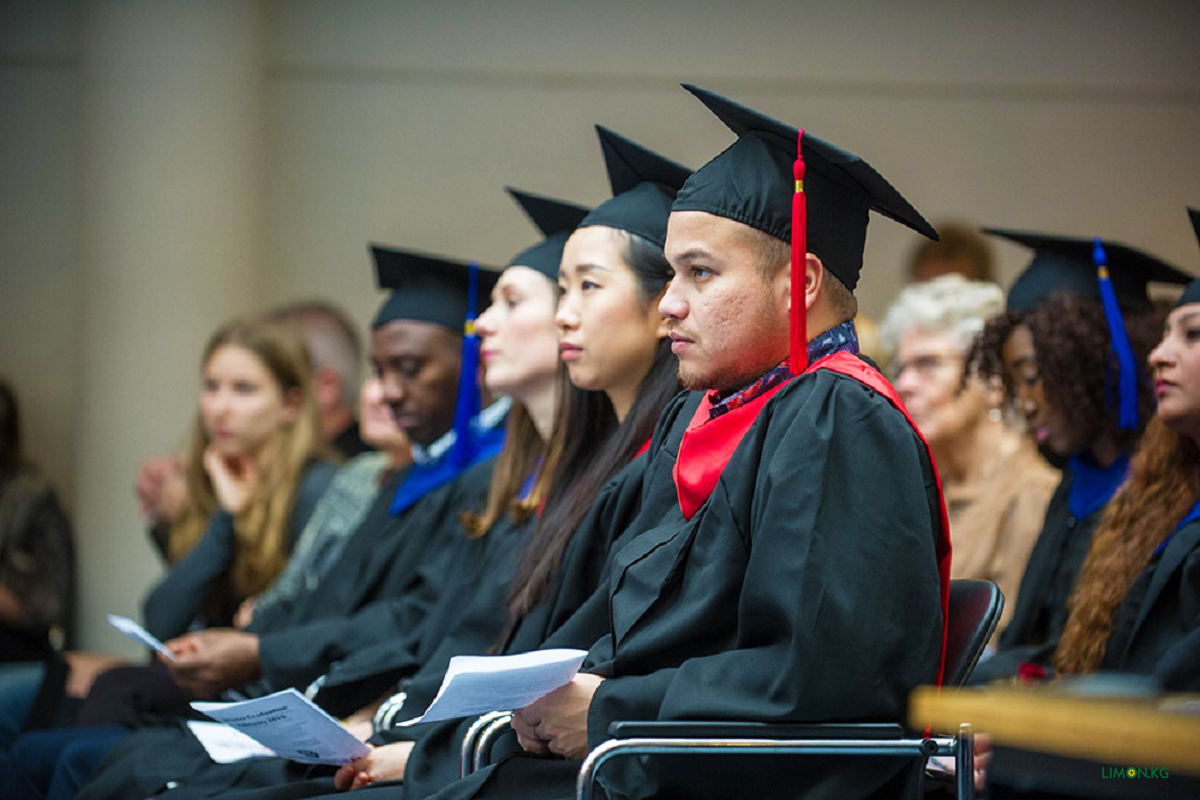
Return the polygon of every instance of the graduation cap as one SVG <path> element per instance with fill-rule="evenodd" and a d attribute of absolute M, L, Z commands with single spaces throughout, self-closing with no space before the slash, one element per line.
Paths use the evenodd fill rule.
<path fill-rule="evenodd" d="M 1136 310 L 1149 307 L 1148 284 L 1152 282 L 1183 284 L 1192 280 L 1190 276 L 1158 258 L 1135 248 L 1111 241 L 991 228 L 983 228 L 984 232 L 1025 245 L 1035 251 L 1035 257 L 1009 290 L 1007 305 L 1010 311 L 1029 312 L 1055 292 L 1066 291 L 1103 304 L 1110 335 L 1111 348 L 1119 366 L 1118 395 L 1118 425 L 1125 430 L 1136 430 L 1138 426 L 1137 389 L 1141 368 L 1130 344 L 1121 309 Z"/>
<path fill-rule="evenodd" d="M 1182 305 L 1194 303 L 1200 303 L 1200 280 L 1193 280 L 1187 287 L 1182 295 L 1173 307 L 1177 308 Z M 1200 243 L 1200 209 L 1188 207 L 1188 212 L 1198 243 Z"/>
<path fill-rule="evenodd" d="M 888 181 L 861 158 L 812 135 L 707 90 L 684 83 L 685 88 L 698 98 L 739 137 L 736 142 L 697 171 L 687 182 L 674 201 L 673 211 L 703 211 L 745 224 L 792 245 L 792 297 L 803 297 L 803 265 L 806 252 L 816 255 L 830 272 L 851 291 L 856 287 L 862 267 L 869 213 L 873 210 L 936 241 L 938 233 Z M 806 363 L 805 303 L 793 301 L 791 324 L 792 371 L 802 372 Z"/>
<path fill-rule="evenodd" d="M 1034 258 L 1013 284 L 1008 293 L 1007 306 L 1011 311 L 1028 312 L 1057 291 L 1067 291 L 1097 302 L 1102 301 L 1101 285 L 1098 281 L 1094 239 L 994 228 L 982 228 L 985 233 L 1021 244 L 1035 251 Z M 1119 305 L 1127 309 L 1140 309 L 1151 305 L 1146 286 L 1152 282 L 1186 284 L 1192 277 L 1153 255 L 1117 242 L 1099 240 L 1106 255 L 1111 287 Z"/>
<path fill-rule="evenodd" d="M 443 325 L 456 333 L 462 332 L 468 316 L 474 319 L 474 310 L 469 308 L 472 265 L 432 255 L 371 244 L 370 249 L 374 261 L 379 288 L 392 290 L 371 324 L 376 328 L 396 320 L 417 320 Z M 489 296 L 498 278 L 498 272 L 491 269 L 478 269 L 477 291 Z"/>
<path fill-rule="evenodd" d="M 590 209 L 570 203 L 506 187 L 506 191 L 513 197 L 544 236 L 544 240 L 518 253 L 506 266 L 524 266 L 532 268 L 544 274 L 553 282 L 557 280 L 563 249 L 568 238 L 588 214 Z"/>
<path fill-rule="evenodd" d="M 692 173 L 688 168 L 662 156 L 603 126 L 596 125 L 614 197 L 597 206 L 578 227 L 603 226 L 625 231 L 642 237 L 662 248 L 665 244 L 668 219 L 676 194 Z"/>

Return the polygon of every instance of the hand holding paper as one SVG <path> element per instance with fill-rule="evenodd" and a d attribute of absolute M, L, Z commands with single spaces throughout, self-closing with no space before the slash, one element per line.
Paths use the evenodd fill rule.
<path fill-rule="evenodd" d="M 316 764 L 345 765 L 367 754 L 370 749 L 324 711 L 294 689 L 289 689 L 260 698 L 236 703 L 193 702 L 191 706 L 196 710 L 245 734 L 281 757 L 301 763 Z"/>
<path fill-rule="evenodd" d="M 428 710 L 420 717 L 403 722 L 401 726 L 476 715 L 493 711 L 520 709 L 571 681 L 578 671 L 587 653 L 581 650 L 556 649 L 536 651 L 510 656 L 459 656 L 452 658 L 438 693 Z"/>

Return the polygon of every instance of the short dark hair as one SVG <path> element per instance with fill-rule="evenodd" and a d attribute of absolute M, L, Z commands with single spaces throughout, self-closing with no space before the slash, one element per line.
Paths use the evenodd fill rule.
<path fill-rule="evenodd" d="M 754 236 L 753 240 L 758 272 L 765 282 L 773 280 L 783 268 L 790 268 L 791 260 L 790 246 L 781 240 L 753 229 Z M 846 320 L 852 320 L 858 313 L 858 303 L 851 290 L 834 275 L 830 270 L 826 269 L 824 286 L 827 295 L 834 310 Z"/>

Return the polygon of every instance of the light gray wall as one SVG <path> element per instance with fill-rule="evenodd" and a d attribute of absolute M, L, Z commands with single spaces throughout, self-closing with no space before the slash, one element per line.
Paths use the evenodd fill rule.
<path fill-rule="evenodd" d="M 970 3 L 761 0 L 586 3 L 527 0 L 458 0 L 440 3 L 312 1 L 267 3 L 264 267 L 250 279 L 264 303 L 321 294 L 343 304 L 365 324 L 377 304 L 365 243 L 374 240 L 501 263 L 533 239 L 533 231 L 500 190 L 505 183 L 590 204 L 606 198 L 607 187 L 591 124 L 599 121 L 695 167 L 731 142 L 730 133 L 676 84 L 694 81 L 806 128 L 867 158 L 928 216 L 1104 236 L 1137 244 L 1200 273 L 1200 258 L 1183 207 L 1200 204 L 1197 132 L 1200 128 L 1200 4 L 1193 2 Z M 0 371 L 14 378 L 26 401 L 32 450 L 69 497 L 76 474 L 72 409 L 80 402 L 72 357 L 79 348 L 72 310 L 78 307 L 78 195 L 79 17 L 72 2 L 0 2 L 0 187 Z M 873 221 L 860 297 L 865 310 L 878 316 L 901 283 L 902 264 L 917 237 L 891 222 Z M 86 582 L 121 581 L 132 599 L 154 576 L 136 559 L 125 574 L 93 576 Z M 113 469 L 103 488 L 132 502 L 132 476 Z M 1000 247 L 1002 276 L 1011 279 L 1025 255 L 1016 247 Z M 140 530 L 122 534 L 125 547 L 142 547 Z M 104 635 L 87 630 L 88 642 L 111 644 Z"/>

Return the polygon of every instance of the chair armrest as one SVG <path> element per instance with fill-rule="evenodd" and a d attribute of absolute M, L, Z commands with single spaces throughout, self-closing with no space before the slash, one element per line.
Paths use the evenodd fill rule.
<path fill-rule="evenodd" d="M 764 739 L 787 740 L 820 739 L 850 739 L 873 740 L 900 739 L 911 735 L 902 726 L 888 723 L 851 723 L 805 724 L 699 721 L 646 722 L 642 721 L 617 721 L 609 726 L 609 736 L 615 739 L 643 738 L 736 739 Z"/>

